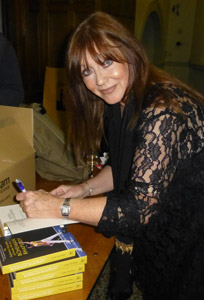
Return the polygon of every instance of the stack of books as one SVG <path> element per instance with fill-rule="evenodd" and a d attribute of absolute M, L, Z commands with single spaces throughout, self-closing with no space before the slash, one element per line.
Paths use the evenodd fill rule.
<path fill-rule="evenodd" d="M 59 225 L 50 227 L 14 234 L 8 236 L 0 237 L 0 256 L 1 270 L 3 274 L 8 274 L 10 279 L 11 293 L 12 300 L 33 299 L 75 290 L 82 289 L 83 285 L 83 274 L 87 260 L 87 256 L 72 234 L 65 232 Z"/>

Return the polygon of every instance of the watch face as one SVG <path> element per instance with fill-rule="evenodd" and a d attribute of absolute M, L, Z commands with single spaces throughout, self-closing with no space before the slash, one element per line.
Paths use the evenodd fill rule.
<path fill-rule="evenodd" d="M 62 205 L 61 210 L 62 216 L 68 216 L 70 212 L 70 206 L 66 205 Z"/>

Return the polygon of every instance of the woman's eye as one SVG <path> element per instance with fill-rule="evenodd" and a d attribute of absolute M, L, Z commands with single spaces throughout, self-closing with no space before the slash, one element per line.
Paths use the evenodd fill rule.
<path fill-rule="evenodd" d="M 110 66 L 113 62 L 112 60 L 108 59 L 107 58 L 104 62 L 104 66 L 106 67 Z"/>
<path fill-rule="evenodd" d="M 82 72 L 82 76 L 86 76 L 90 75 L 91 71 L 90 69 L 84 69 Z"/>

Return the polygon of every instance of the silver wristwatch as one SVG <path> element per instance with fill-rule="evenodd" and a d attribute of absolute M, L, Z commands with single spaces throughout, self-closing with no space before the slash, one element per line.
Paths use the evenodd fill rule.
<path fill-rule="evenodd" d="M 71 209 L 69 204 L 70 200 L 70 198 L 66 198 L 60 209 L 61 211 L 62 216 L 67 218 L 69 216 L 70 212 Z"/>

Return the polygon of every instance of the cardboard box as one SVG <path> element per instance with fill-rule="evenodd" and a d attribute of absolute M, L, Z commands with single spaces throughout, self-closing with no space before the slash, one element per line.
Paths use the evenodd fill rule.
<path fill-rule="evenodd" d="M 0 106 L 0 141 L 1 145 L 0 150 L 0 206 L 5 205 L 16 204 L 15 197 L 18 191 L 15 184 L 15 179 L 19 179 L 23 181 L 26 189 L 31 190 L 35 190 L 35 152 L 33 146 L 33 110 L 29 108 L 14 107 L 4 106 Z"/>

